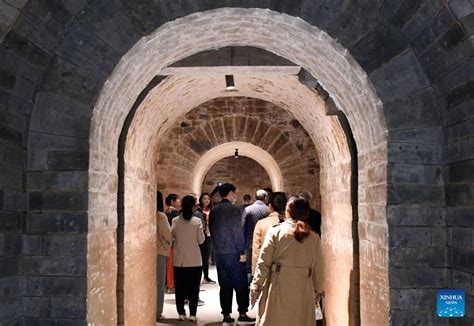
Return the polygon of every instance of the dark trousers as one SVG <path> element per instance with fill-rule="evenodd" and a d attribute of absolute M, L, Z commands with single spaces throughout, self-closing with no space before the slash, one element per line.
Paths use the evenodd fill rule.
<path fill-rule="evenodd" d="M 232 307 L 233 292 L 235 289 L 239 313 L 243 314 L 247 313 L 249 304 L 249 291 L 247 279 L 246 263 L 239 263 L 240 254 L 216 254 L 216 264 L 218 276 L 218 280 L 220 287 L 220 302 L 223 316 L 231 315 Z"/>
<path fill-rule="evenodd" d="M 199 297 L 200 285 L 201 278 L 202 272 L 202 266 L 196 267 L 174 267 L 175 294 L 175 298 L 177 311 L 180 316 L 185 314 L 184 304 L 185 298 L 189 298 L 189 307 L 191 316 L 196 316 Z"/>
<path fill-rule="evenodd" d="M 211 238 L 206 236 L 205 239 L 204 244 L 203 242 L 200 246 L 202 261 L 202 266 L 203 274 L 205 279 L 209 279 L 209 259 L 211 254 L 212 244 Z"/>

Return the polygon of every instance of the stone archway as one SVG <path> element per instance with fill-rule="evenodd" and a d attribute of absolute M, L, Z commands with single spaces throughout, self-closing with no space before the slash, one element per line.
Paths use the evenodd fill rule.
<path fill-rule="evenodd" d="M 235 141 L 236 142 L 230 142 L 214 147 L 203 155 L 195 166 L 193 172 L 193 183 L 192 181 L 193 192 L 197 194 L 201 193 L 202 184 L 207 173 L 214 164 L 220 160 L 226 157 L 232 156 L 234 149 L 238 148 L 239 154 L 240 155 L 251 158 L 261 165 L 266 171 L 270 179 L 273 191 L 283 191 L 283 176 L 277 163 L 272 156 L 260 148 L 254 145 L 248 143 Z"/>
<path fill-rule="evenodd" d="M 176 60 L 207 49 L 233 45 L 252 45 L 276 52 L 282 56 L 304 67 L 316 77 L 332 96 L 338 107 L 346 114 L 358 145 L 360 162 L 359 171 L 360 190 L 359 205 L 364 213 L 361 221 L 368 225 L 376 222 L 376 229 L 366 228 L 367 233 L 361 240 L 361 278 L 377 285 L 361 289 L 363 322 L 376 324 L 378 320 L 386 322 L 388 318 L 388 269 L 387 230 L 384 209 L 386 198 L 386 151 L 385 126 L 380 102 L 364 71 L 353 61 L 347 51 L 323 32 L 299 19 L 265 10 L 222 9 L 192 15 L 164 25 L 156 32 L 140 41 L 121 61 L 105 86 L 95 108 L 92 122 L 89 182 L 89 236 L 88 273 L 89 277 L 88 314 L 89 321 L 99 323 L 103 320 L 114 320 L 114 309 L 104 303 L 104 299 L 109 297 L 114 288 L 103 280 L 114 276 L 114 269 L 108 269 L 107 259 L 114 261 L 114 253 L 100 250 L 113 248 L 113 232 L 98 225 L 97 220 L 106 218 L 112 227 L 116 213 L 114 204 L 104 206 L 103 202 L 114 203 L 116 196 L 106 185 L 116 182 L 117 151 L 116 146 L 123 122 L 136 96 L 151 79 L 154 71 L 159 71 Z M 338 213 L 343 216 L 350 216 L 346 198 L 338 203 L 336 197 L 344 194 L 337 192 L 346 188 L 348 154 L 344 154 L 345 139 L 338 133 L 336 124 L 330 126 L 328 135 L 318 135 L 315 130 L 324 126 L 321 122 L 324 115 L 322 106 L 318 112 L 308 109 L 298 112 L 297 108 L 306 108 L 309 103 L 298 102 L 294 93 L 288 103 L 281 99 L 275 100 L 302 117 L 302 123 L 309 132 L 321 152 L 328 154 L 322 161 L 322 180 L 328 187 L 328 216 Z M 134 157 L 127 150 L 125 154 L 129 172 L 153 179 L 151 150 L 142 157 Z M 260 89 L 249 89 L 242 93 L 271 100 L 277 98 L 277 88 L 282 94 L 289 95 L 284 83 L 292 80 L 287 78 L 278 83 L 267 83 L 265 87 L 274 88 L 270 93 L 257 95 Z M 203 85 L 184 77 L 171 77 L 161 88 L 169 91 L 176 84 L 184 93 Z M 129 186 L 135 189 L 143 189 L 137 193 L 142 199 L 151 200 L 149 194 L 153 189 L 142 180 L 129 178 Z M 340 239 L 333 237 L 329 246 L 335 250 L 345 250 Z M 131 150 L 147 137 L 131 138 Z M 173 36 L 177 34 L 187 36 L 178 44 L 172 41 Z M 218 35 L 213 35 L 212 25 L 218 21 L 220 25 Z M 329 188 L 333 176 L 338 173 L 343 177 Z M 217 78 L 206 79 L 207 84 L 215 86 Z M 310 98 L 317 102 L 314 94 L 305 94 L 304 100 Z M 165 100 L 161 103 L 169 109 L 174 106 Z M 138 117 L 137 124 L 143 123 L 144 116 Z M 246 26 L 241 26 L 242 17 L 246 17 Z M 370 313 L 374 308 L 380 313 L 375 316 Z M 160 121 L 165 124 L 167 118 L 165 114 Z M 109 243 L 104 247 L 104 235 Z M 372 168 L 376 173 L 376 181 L 373 178 Z M 194 98 L 194 103 L 205 99 Z M 374 216 L 378 216 L 376 221 L 370 220 Z M 318 65 L 323 60 L 327 65 Z M 124 76 L 130 77 L 126 82 Z M 137 246 L 136 242 L 129 245 Z"/>

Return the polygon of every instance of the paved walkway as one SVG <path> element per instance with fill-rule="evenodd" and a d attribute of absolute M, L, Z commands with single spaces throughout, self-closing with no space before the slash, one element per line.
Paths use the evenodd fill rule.
<path fill-rule="evenodd" d="M 219 300 L 219 284 L 211 285 L 206 284 L 201 286 L 200 299 L 206 302 L 204 306 L 199 306 L 197 313 L 198 321 L 197 326 L 213 326 L 222 325 L 222 318 Z M 168 318 L 156 324 L 160 326 L 173 325 L 197 325 L 187 321 L 178 321 L 178 315 L 176 311 L 174 294 L 165 294 L 165 303 L 163 315 Z M 210 277 L 217 282 L 217 275 L 215 266 L 210 266 Z M 235 299 L 235 292 L 234 295 L 234 301 L 233 308 L 234 312 L 232 316 L 237 319 L 238 315 L 237 310 L 237 305 Z M 254 309 L 248 313 L 249 316 L 254 317 L 256 316 L 256 306 Z M 189 309 L 186 307 L 187 314 L 189 315 Z"/>

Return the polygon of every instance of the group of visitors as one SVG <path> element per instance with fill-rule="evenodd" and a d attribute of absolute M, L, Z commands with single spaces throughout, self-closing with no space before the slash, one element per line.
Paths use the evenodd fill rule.
<path fill-rule="evenodd" d="M 157 282 L 158 286 L 157 319 L 162 319 L 165 286 L 170 293 L 174 288 L 176 307 L 180 320 L 197 321 L 197 308 L 200 302 L 199 297 L 201 278 L 203 283 L 215 283 L 209 276 L 209 262 L 212 251 L 217 270 L 221 310 L 224 324 L 232 324 L 236 321 L 231 317 L 233 297 L 235 291 L 239 315 L 237 320 L 238 324 L 277 325 L 315 325 L 315 307 L 307 302 L 319 303 L 322 293 L 322 271 L 320 241 L 321 214 L 310 208 L 311 195 L 307 192 L 301 192 L 288 199 L 285 193 L 262 189 L 257 190 L 254 204 L 249 195 L 244 195 L 244 206 L 235 205 L 237 198 L 236 187 L 228 182 L 219 185 L 212 194 L 204 193 L 198 199 L 192 193 L 180 199 L 175 193 L 166 197 L 167 210 L 163 213 L 163 199 L 158 195 L 157 232 L 158 262 Z M 250 306 L 258 303 L 258 320 L 247 315 Z M 189 303 L 189 318 L 186 314 L 185 302 Z"/>

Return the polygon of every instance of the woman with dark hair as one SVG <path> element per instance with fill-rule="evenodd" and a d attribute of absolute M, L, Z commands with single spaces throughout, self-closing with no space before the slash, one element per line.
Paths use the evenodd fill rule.
<path fill-rule="evenodd" d="M 177 311 L 179 315 L 179 320 L 184 320 L 187 316 L 184 308 L 185 298 L 189 298 L 190 321 L 197 322 L 196 316 L 199 297 L 199 289 L 202 271 L 202 264 L 199 246 L 205 239 L 200 218 L 194 216 L 195 197 L 191 196 L 185 196 L 182 200 L 182 210 L 181 214 L 172 220 L 171 232 L 174 243 L 173 267 L 175 282 L 175 298 Z"/>
<path fill-rule="evenodd" d="M 312 232 L 307 222 L 309 207 L 308 201 L 302 197 L 291 197 L 288 201 L 285 214 L 286 218 L 284 222 L 270 228 L 265 238 L 257 264 L 251 288 L 251 301 L 254 305 L 260 296 L 257 325 L 284 326 L 288 325 L 315 326 L 315 305 L 310 303 L 316 303 L 322 293 L 322 260 L 319 236 Z"/>
<path fill-rule="evenodd" d="M 204 284 L 215 284 L 216 282 L 209 277 L 209 260 L 211 253 L 212 246 L 210 230 L 209 229 L 209 214 L 212 207 L 211 197 L 209 193 L 202 193 L 199 199 L 199 205 L 198 209 L 202 214 L 203 218 L 202 219 L 205 238 L 205 241 L 200 245 L 204 278 L 203 281 Z"/>
<path fill-rule="evenodd" d="M 267 232 L 269 228 L 279 223 L 284 221 L 285 213 L 285 209 L 287 202 L 287 198 L 284 192 L 274 192 L 269 195 L 268 202 L 269 202 L 268 207 L 270 212 L 268 216 L 258 221 L 255 227 L 253 235 L 252 252 L 252 275 L 254 274 L 258 257 L 264 240 Z"/>

